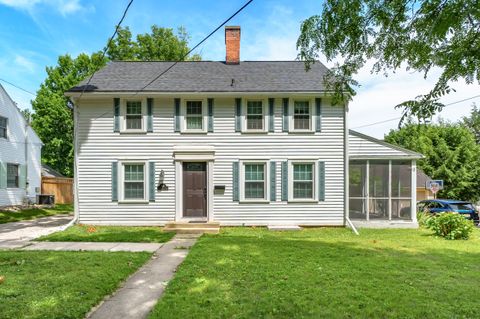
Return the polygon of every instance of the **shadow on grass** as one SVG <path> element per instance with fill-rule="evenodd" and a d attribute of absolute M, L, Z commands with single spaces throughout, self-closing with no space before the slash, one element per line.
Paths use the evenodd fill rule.
<path fill-rule="evenodd" d="M 50 208 L 32 208 L 14 212 L 8 211 L 0 211 L 0 224 L 12 222 L 16 222 L 26 220 L 30 220 L 38 218 L 43 217 L 51 216 L 61 214 L 70 214 L 74 211 L 72 205 L 59 204 L 54 207 Z"/>
<path fill-rule="evenodd" d="M 477 299 L 464 296 L 476 296 L 480 279 L 480 249 L 467 241 L 452 243 L 441 239 L 423 238 L 419 232 L 410 230 L 404 233 L 410 237 L 403 243 L 386 235 L 374 236 L 375 232 L 367 233 L 365 237 L 356 237 L 342 231 L 326 231 L 326 236 L 322 238 L 322 231 L 303 232 L 287 234 L 275 234 L 257 230 L 234 230 L 218 235 L 202 237 L 192 250 L 152 314 L 151 318 L 227 318 L 231 317 L 246 318 L 290 318 L 294 317 L 321 318 L 400 318 L 411 317 L 434 318 L 473 317 L 477 315 Z"/>

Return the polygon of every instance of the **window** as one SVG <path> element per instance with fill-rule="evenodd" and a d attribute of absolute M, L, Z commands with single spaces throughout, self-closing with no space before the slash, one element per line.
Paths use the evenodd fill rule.
<path fill-rule="evenodd" d="M 0 116 L 0 138 L 2 138 L 6 139 L 7 137 L 7 122 L 8 122 L 7 118 L 3 117 Z"/>
<path fill-rule="evenodd" d="M 145 200 L 145 163 L 123 163 L 124 175 L 124 200 Z"/>
<path fill-rule="evenodd" d="M 19 186 L 19 166 L 20 165 L 7 163 L 7 187 L 10 188 L 18 188 Z"/>
<path fill-rule="evenodd" d="M 314 163 L 293 163 L 293 199 L 314 199 Z"/>
<path fill-rule="evenodd" d="M 248 163 L 244 165 L 244 171 L 245 175 L 244 182 L 244 197 L 246 200 L 255 199 L 266 199 L 266 195 L 265 170 L 266 165 L 263 163 Z"/>
<path fill-rule="evenodd" d="M 263 131 L 264 129 L 264 113 L 263 109 L 262 101 L 247 101 L 246 118 L 246 130 L 250 130 Z"/>
<path fill-rule="evenodd" d="M 186 121 L 186 130 L 189 130 L 200 131 L 204 130 L 203 119 L 202 101 L 187 101 L 186 104 L 186 113 L 185 117 Z"/>
<path fill-rule="evenodd" d="M 311 130 L 311 114 L 310 108 L 309 101 L 294 101 L 293 112 L 293 118 L 294 130 Z"/>
<path fill-rule="evenodd" d="M 142 102 L 140 101 L 127 101 L 126 103 L 125 118 L 125 129 L 128 130 L 142 130 L 143 128 Z"/>

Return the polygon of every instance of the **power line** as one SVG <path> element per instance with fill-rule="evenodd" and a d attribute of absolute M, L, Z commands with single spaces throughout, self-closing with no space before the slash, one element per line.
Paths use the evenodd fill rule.
<path fill-rule="evenodd" d="M 363 128 L 385 123 L 401 119 L 403 117 L 395 117 L 397 118 L 393 118 L 381 121 L 368 124 L 359 126 L 352 128 L 353 129 Z M 477 95 L 475 96 L 457 101 L 450 103 L 444 105 L 444 107 L 450 106 L 456 104 L 470 100 L 476 98 L 480 97 L 480 95 Z"/>
<path fill-rule="evenodd" d="M 15 84 L 1 78 L 0 77 L 0 81 L 4 82 L 18 89 L 34 96 L 36 96 L 36 94 L 31 92 L 32 91 L 29 91 Z"/>
<path fill-rule="evenodd" d="M 205 37 L 197 44 L 184 55 L 181 60 L 183 60 L 192 52 L 209 38 L 222 27 L 232 19 L 239 13 L 249 5 L 253 0 L 248 0 L 244 5 L 228 18 L 223 22 L 209 34 Z M 175 61 L 172 65 L 162 72 L 147 84 L 141 88 L 142 89 L 136 91 L 134 95 L 138 94 L 138 92 L 142 91 L 149 86 L 163 75 L 166 73 L 176 65 L 179 61 Z"/>
<path fill-rule="evenodd" d="M 101 59 L 102 61 L 104 57 L 108 48 L 116 35 L 130 7 L 134 0 L 130 0 L 130 1 L 125 9 L 121 18 L 118 24 L 117 24 L 114 32 L 107 43 L 107 44 L 102 53 Z M 96 71 L 94 71 L 91 76 L 90 76 L 81 93 L 78 99 L 79 100 L 80 100 L 84 93 L 86 89 L 89 85 Z"/>

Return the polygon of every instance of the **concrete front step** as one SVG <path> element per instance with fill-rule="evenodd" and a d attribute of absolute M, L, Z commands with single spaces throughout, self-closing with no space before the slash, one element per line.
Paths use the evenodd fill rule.
<path fill-rule="evenodd" d="M 193 223 L 185 222 L 173 222 L 165 224 L 164 231 L 172 231 L 181 234 L 185 234 L 192 233 L 190 234 L 212 233 L 218 233 L 220 225 L 218 222 Z"/>

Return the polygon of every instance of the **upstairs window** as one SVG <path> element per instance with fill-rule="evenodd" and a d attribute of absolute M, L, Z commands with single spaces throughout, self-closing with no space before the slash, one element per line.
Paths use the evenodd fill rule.
<path fill-rule="evenodd" d="M 128 130 L 143 130 L 143 123 L 142 102 L 140 101 L 127 101 L 126 103 L 125 118 L 125 129 Z"/>
<path fill-rule="evenodd" d="M 19 165 L 15 164 L 7 163 L 7 187 L 10 188 L 19 188 Z"/>
<path fill-rule="evenodd" d="M 124 200 L 145 200 L 145 163 L 127 163 L 123 165 L 124 171 Z"/>
<path fill-rule="evenodd" d="M 0 116 L 0 138 L 2 138 L 6 139 L 7 137 L 7 122 L 8 122 L 7 118 L 3 117 Z"/>
<path fill-rule="evenodd" d="M 294 130 L 301 130 L 299 131 L 311 130 L 311 112 L 310 108 L 309 101 L 294 101 L 293 112 L 293 118 Z"/>
<path fill-rule="evenodd" d="M 247 101 L 246 118 L 246 130 L 257 131 L 264 131 L 264 108 L 261 101 Z"/>
<path fill-rule="evenodd" d="M 203 108 L 202 101 L 187 101 L 186 104 L 185 120 L 186 130 L 197 131 L 204 131 Z"/>

